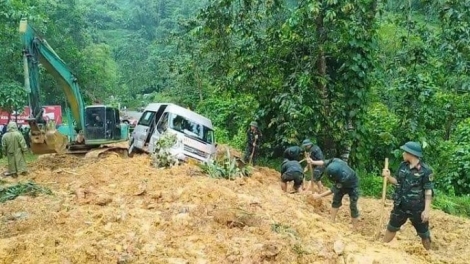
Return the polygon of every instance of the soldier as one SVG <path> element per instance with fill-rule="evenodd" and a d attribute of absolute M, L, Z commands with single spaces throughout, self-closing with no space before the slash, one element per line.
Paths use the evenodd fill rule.
<path fill-rule="evenodd" d="M 342 205 L 342 200 L 345 194 L 348 194 L 350 201 L 350 213 L 351 215 L 353 228 L 357 229 L 359 213 L 357 205 L 359 197 L 359 180 L 357 175 L 353 169 L 349 167 L 346 161 L 336 158 L 324 161 L 322 160 L 315 160 L 309 159 L 308 162 L 317 166 L 325 165 L 325 169 L 320 177 L 326 174 L 329 180 L 333 182 L 331 189 L 321 194 L 314 193 L 312 197 L 316 200 L 329 195 L 333 194 L 332 208 L 331 213 L 331 221 L 335 223 L 336 216 L 339 209 Z"/>
<path fill-rule="evenodd" d="M 299 161 L 302 157 L 302 155 L 301 155 L 303 152 L 302 148 L 301 148 L 297 146 L 290 146 L 292 147 L 288 147 L 284 152 L 284 158 L 290 160 L 294 160 Z"/>
<path fill-rule="evenodd" d="M 320 160 L 320 161 L 324 159 L 324 156 L 320 148 L 316 145 L 314 145 L 310 139 L 305 139 L 302 143 L 302 148 L 304 148 L 305 152 L 308 152 L 308 157 L 312 159 L 313 160 Z M 309 190 L 311 187 L 312 180 L 315 182 L 320 192 L 323 188 L 322 184 L 320 180 L 324 169 L 323 166 L 316 166 L 313 170 L 313 180 L 310 175 L 310 177 L 306 178 L 306 186 L 305 190 Z"/>
<path fill-rule="evenodd" d="M 259 148 L 262 135 L 258 127 L 258 126 L 257 122 L 253 121 L 250 123 L 250 127 L 247 131 L 247 144 L 246 146 L 244 159 L 245 163 L 252 163 L 254 166 L 256 163 Z"/>
<path fill-rule="evenodd" d="M 3 136 L 2 141 L 2 149 L 3 153 L 7 156 L 8 162 L 8 171 L 4 176 L 11 176 L 16 177 L 18 173 L 23 174 L 27 174 L 27 169 L 26 162 L 24 157 L 24 153 L 28 150 L 23 136 L 18 130 L 17 124 L 14 122 L 9 122 L 7 129 L 7 133 Z"/>
<path fill-rule="evenodd" d="M 287 192 L 287 182 L 294 181 L 294 192 L 301 192 L 301 188 L 303 181 L 304 176 L 302 167 L 298 160 L 302 152 L 301 148 L 297 146 L 293 146 L 286 149 L 284 153 L 284 160 L 281 166 L 281 187 L 284 192 Z"/>
<path fill-rule="evenodd" d="M 396 233 L 409 218 L 417 233 L 421 238 L 424 249 L 429 250 L 431 246 L 431 241 L 429 227 L 429 216 L 433 193 L 433 171 L 429 166 L 421 161 L 422 155 L 421 145 L 416 142 L 408 142 L 400 148 L 404 151 L 403 156 L 403 160 L 394 176 L 390 176 L 390 170 L 384 169 L 382 175 L 391 183 L 396 186 L 394 196 L 394 206 L 391 212 L 390 218 L 383 241 L 386 243 L 390 242 L 395 237 Z"/>
<path fill-rule="evenodd" d="M 23 125 L 23 129 L 22 133 L 25 140 L 26 144 L 28 148 L 29 150 L 31 146 L 30 129 L 29 127 L 24 127 Z"/>

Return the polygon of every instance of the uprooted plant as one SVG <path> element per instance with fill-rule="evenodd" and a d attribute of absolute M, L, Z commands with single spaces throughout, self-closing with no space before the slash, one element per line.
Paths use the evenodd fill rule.
<path fill-rule="evenodd" d="M 237 160 L 231 156 L 228 147 L 226 153 L 223 158 L 214 160 L 215 159 L 211 159 L 207 162 L 199 165 L 204 173 L 208 174 L 211 178 L 215 178 L 234 179 L 238 177 L 242 177 L 251 175 L 251 168 L 247 166 L 240 168 L 238 166 Z"/>
<path fill-rule="evenodd" d="M 177 138 L 176 134 L 165 132 L 155 143 L 154 151 L 152 154 L 152 162 L 155 167 L 160 168 L 166 168 L 174 166 L 179 164 L 178 159 L 171 154 L 170 150 L 177 142 Z"/>
<path fill-rule="evenodd" d="M 44 194 L 51 195 L 52 193 L 50 189 L 40 186 L 35 183 L 30 181 L 31 182 L 23 183 L 17 183 L 13 185 L 5 187 L 0 187 L 0 202 L 3 203 L 9 200 L 13 200 L 19 196 L 24 195 L 32 196 L 35 197 L 40 194 Z"/>

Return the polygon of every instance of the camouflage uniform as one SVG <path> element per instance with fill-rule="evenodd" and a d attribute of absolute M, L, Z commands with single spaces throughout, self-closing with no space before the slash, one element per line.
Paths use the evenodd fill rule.
<path fill-rule="evenodd" d="M 3 153 L 7 156 L 8 162 L 8 173 L 5 175 L 15 175 L 19 173 L 27 173 L 27 167 L 26 162 L 24 157 L 24 153 L 28 150 L 23 136 L 18 130 L 17 126 L 15 122 L 9 122 L 7 129 L 7 133 L 3 136 L 2 141 L 2 149 Z"/>
<path fill-rule="evenodd" d="M 245 151 L 244 160 L 247 164 L 249 162 L 251 154 L 253 153 L 252 164 L 255 165 L 256 163 L 257 158 L 262 135 L 258 128 L 258 126 L 256 122 L 252 122 L 251 121 L 250 126 L 254 126 L 256 128 L 253 132 L 250 127 L 247 131 L 247 143 Z M 254 153 L 253 150 L 253 143 L 256 141 L 256 147 L 254 147 Z M 256 134 L 258 137 L 256 140 Z"/>
<path fill-rule="evenodd" d="M 303 182 L 303 170 L 299 162 L 295 160 L 291 160 L 285 159 L 282 164 L 281 167 L 281 181 L 285 183 L 290 181 L 294 181 L 294 189 L 297 191 L 301 186 Z"/>
<path fill-rule="evenodd" d="M 429 226 L 429 222 L 422 223 L 421 214 L 424 210 L 425 206 L 425 190 L 433 190 L 432 176 L 433 172 L 429 166 L 421 162 L 414 168 L 410 169 L 410 164 L 406 162 L 402 162 L 399 167 L 398 171 L 394 175 L 397 181 L 397 185 L 395 186 L 394 201 L 394 207 L 391 213 L 390 220 L 387 229 L 391 232 L 395 232 L 399 231 L 401 226 L 406 223 L 407 220 L 410 219 L 418 235 L 423 239 L 430 238 Z"/>
<path fill-rule="evenodd" d="M 315 145 L 308 139 L 307 139 L 302 142 L 302 146 L 308 153 L 309 151 L 309 155 L 312 160 L 324 160 L 324 156 L 319 146 Z M 316 166 L 313 171 L 313 181 L 316 182 L 320 181 L 324 168 L 324 166 Z M 310 179 L 305 179 L 308 180 L 312 180 Z"/>
<path fill-rule="evenodd" d="M 342 200 L 345 194 L 348 194 L 350 199 L 350 207 L 351 217 L 355 218 L 359 217 L 359 212 L 357 207 L 357 203 L 360 195 L 359 188 L 359 180 L 354 170 L 349 167 L 347 163 L 340 159 L 336 158 L 325 161 L 325 169 L 323 174 L 320 175 L 326 174 L 328 178 L 333 184 L 331 191 L 334 195 L 332 205 L 333 208 L 338 208 L 342 206 Z"/>
<path fill-rule="evenodd" d="M 292 147 L 288 147 L 284 152 L 284 158 L 290 160 L 295 160 L 299 161 L 302 157 L 301 155 L 303 152 L 303 151 L 300 147 L 296 146 L 290 146 Z"/>

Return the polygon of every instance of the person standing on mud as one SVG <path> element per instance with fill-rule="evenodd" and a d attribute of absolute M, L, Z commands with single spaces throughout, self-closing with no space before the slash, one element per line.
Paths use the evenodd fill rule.
<path fill-rule="evenodd" d="M 257 122 L 253 121 L 250 123 L 250 127 L 247 131 L 247 144 L 246 146 L 244 159 L 245 163 L 251 163 L 252 165 L 256 165 L 256 162 L 258 154 L 261 139 L 262 135 L 260 130 L 259 130 Z"/>
<path fill-rule="evenodd" d="M 284 160 L 281 166 L 281 189 L 285 192 L 287 192 L 287 182 L 294 181 L 294 192 L 301 192 L 301 188 L 303 181 L 304 176 L 302 167 L 298 160 L 302 152 L 301 148 L 297 146 L 293 146 L 288 148 L 284 151 Z"/>
<path fill-rule="evenodd" d="M 353 229 L 357 229 L 359 215 L 359 211 L 357 205 L 360 194 L 359 187 L 359 179 L 356 173 L 343 159 L 334 158 L 329 160 L 318 160 L 308 159 L 308 162 L 316 166 L 320 166 L 324 165 L 325 168 L 319 179 L 325 174 L 326 174 L 329 180 L 333 182 L 331 189 L 320 194 L 316 193 L 313 194 L 313 198 L 317 200 L 329 195 L 333 194 L 333 197 L 331 213 L 331 222 L 335 222 L 337 213 L 342 205 L 342 200 L 345 194 L 348 194 L 350 201 L 350 212 L 352 221 Z"/>
<path fill-rule="evenodd" d="M 2 141 L 2 152 L 7 156 L 8 162 L 8 172 L 3 176 L 11 176 L 15 177 L 19 174 L 27 174 L 27 167 L 24 155 L 28 150 L 25 140 L 22 134 L 18 130 L 17 124 L 14 122 L 9 122 L 7 129 L 7 133 L 3 136 Z"/>
<path fill-rule="evenodd" d="M 322 151 L 319 146 L 313 144 L 313 142 L 309 139 L 305 139 L 302 143 L 302 147 L 308 155 L 308 157 L 314 160 L 320 161 L 324 159 L 324 156 Z M 323 166 L 316 166 L 313 170 L 313 179 L 312 176 L 308 177 L 306 177 L 306 186 L 305 190 L 310 190 L 312 186 L 312 179 L 316 184 L 317 186 L 320 191 L 324 188 L 320 180 L 324 169 Z"/>
<path fill-rule="evenodd" d="M 401 148 L 403 151 L 403 160 L 394 176 L 390 176 L 390 170 L 384 169 L 382 175 L 391 183 L 396 186 L 394 196 L 394 206 L 391 212 L 390 218 L 383 241 L 386 243 L 390 242 L 395 237 L 396 233 L 409 218 L 417 233 L 421 238 L 424 249 L 429 250 L 431 246 L 431 240 L 429 228 L 429 217 L 433 193 L 433 171 L 429 166 L 420 160 L 423 156 L 421 146 L 418 142 L 410 142 L 405 143 Z"/>

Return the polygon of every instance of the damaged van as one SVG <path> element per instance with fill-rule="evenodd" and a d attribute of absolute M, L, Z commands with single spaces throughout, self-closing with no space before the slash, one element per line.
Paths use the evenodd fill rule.
<path fill-rule="evenodd" d="M 144 110 L 141 117 L 132 133 L 130 141 L 129 154 L 139 151 L 149 153 L 154 153 L 155 143 L 164 133 L 168 131 L 177 135 L 177 142 L 170 151 L 174 156 L 183 161 L 190 159 L 194 159 L 202 162 L 206 162 L 216 154 L 216 147 L 214 131 L 211 120 L 186 108 L 170 103 L 150 103 Z"/>

